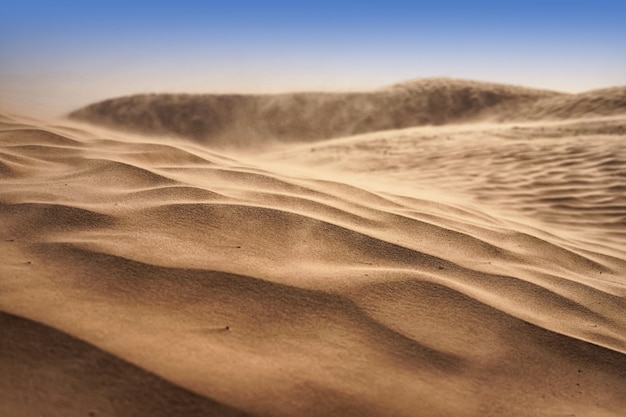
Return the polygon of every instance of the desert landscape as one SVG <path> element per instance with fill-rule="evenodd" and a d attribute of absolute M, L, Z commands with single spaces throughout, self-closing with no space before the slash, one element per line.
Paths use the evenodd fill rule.
<path fill-rule="evenodd" d="M 141 94 L 99 101 L 59 118 L 37 118 L 3 109 L 0 123 L 0 416 L 603 416 L 624 417 L 626 407 L 626 87 L 570 93 L 447 78 L 429 78 L 351 93 L 225 94 Z"/>

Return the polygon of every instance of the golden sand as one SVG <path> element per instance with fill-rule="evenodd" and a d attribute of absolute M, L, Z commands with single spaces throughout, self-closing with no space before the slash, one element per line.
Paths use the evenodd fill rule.
<path fill-rule="evenodd" d="M 462 124 L 381 131 L 324 141 L 280 144 L 264 151 L 215 152 L 197 143 L 160 136 L 144 137 L 62 122 L 50 123 L 3 114 L 0 121 L 0 416 L 564 416 L 623 416 L 626 405 L 626 117 L 620 116 L 495 124 Z"/>

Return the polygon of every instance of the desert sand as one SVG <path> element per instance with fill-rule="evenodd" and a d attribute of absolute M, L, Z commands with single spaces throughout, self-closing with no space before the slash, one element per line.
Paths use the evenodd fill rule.
<path fill-rule="evenodd" d="M 626 405 L 626 89 L 620 88 L 573 95 L 473 82 L 430 80 L 402 84 L 356 95 L 303 94 L 261 97 L 175 96 L 145 96 L 107 101 L 73 113 L 72 119 L 38 120 L 4 111 L 0 123 L 0 416 L 625 416 Z"/>

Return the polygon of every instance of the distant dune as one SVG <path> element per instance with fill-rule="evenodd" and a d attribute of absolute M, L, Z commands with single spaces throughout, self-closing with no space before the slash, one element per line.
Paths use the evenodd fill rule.
<path fill-rule="evenodd" d="M 270 95 L 217 95 L 157 94 L 139 95 L 108 100 L 91 105 L 70 114 L 71 118 L 117 128 L 152 134 L 182 136 L 204 144 L 237 146 L 275 142 L 312 141 L 369 132 L 464 121 L 504 104 L 517 108 L 544 98 L 561 97 L 559 93 L 513 86 L 472 81 L 438 78 L 412 81 L 373 91 L 354 93 L 301 93 Z"/>

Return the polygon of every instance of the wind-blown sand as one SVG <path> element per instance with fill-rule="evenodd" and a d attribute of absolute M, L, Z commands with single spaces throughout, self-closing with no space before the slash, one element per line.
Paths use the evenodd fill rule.
<path fill-rule="evenodd" d="M 3 114 L 0 127 L 0 416 L 239 416 L 623 416 L 626 409 L 626 163 L 624 117 L 509 124 L 472 124 L 385 131 L 313 143 L 282 145 L 264 153 L 222 154 L 180 139 L 136 136 L 66 123 L 51 124 Z"/>
<path fill-rule="evenodd" d="M 277 142 L 291 142 L 314 141 L 376 131 L 464 121 L 501 113 L 498 109 L 509 112 L 513 109 L 526 108 L 546 99 L 567 96 L 561 93 L 515 86 L 456 79 L 434 78 L 401 83 L 371 91 L 343 93 L 300 93 L 265 95 L 221 94 L 148 94 L 110 99 L 87 106 L 71 113 L 70 118 L 116 128 L 157 135 L 177 135 L 206 145 L 228 147 L 252 146 L 256 148 Z"/>

